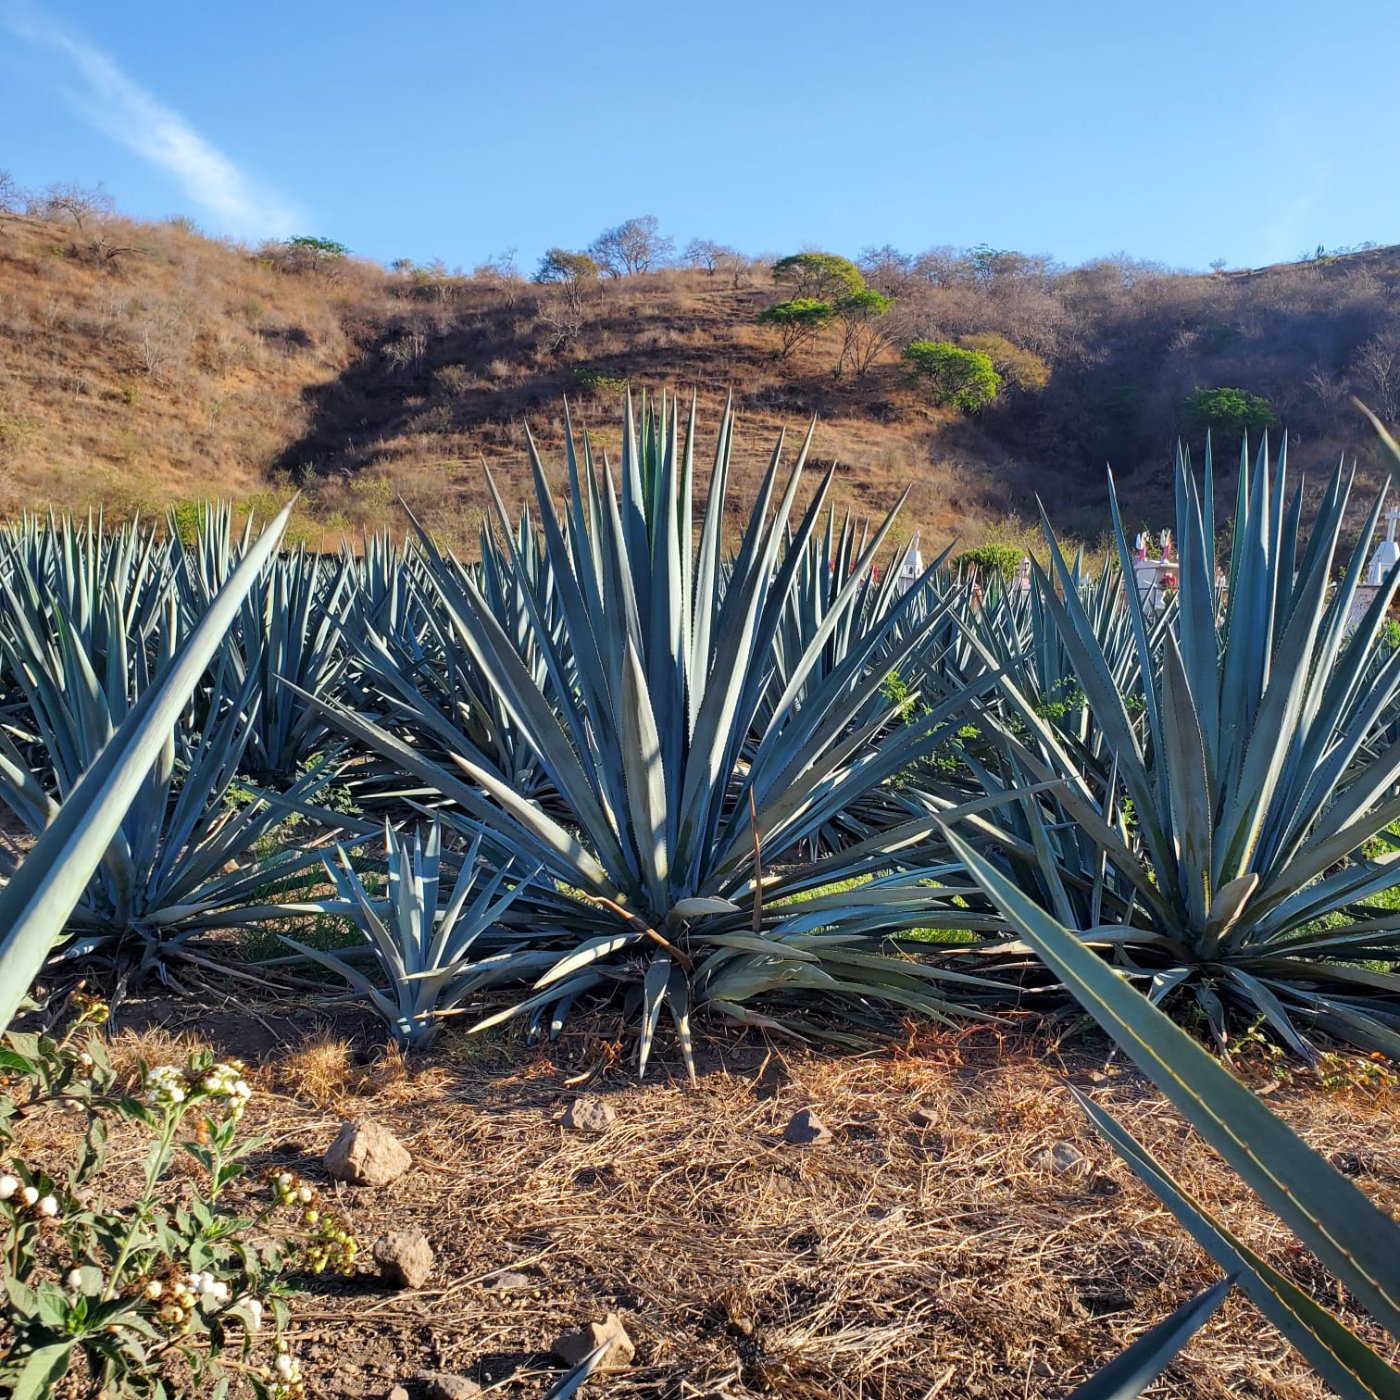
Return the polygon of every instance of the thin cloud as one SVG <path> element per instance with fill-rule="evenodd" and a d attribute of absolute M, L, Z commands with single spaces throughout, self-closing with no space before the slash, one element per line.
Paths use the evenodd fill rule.
<path fill-rule="evenodd" d="M 87 120 L 125 147 L 175 177 L 190 198 L 217 221 L 223 231 L 245 236 L 286 236 L 302 223 L 293 205 L 252 179 L 201 135 L 186 120 L 129 77 L 109 55 L 65 31 L 33 9 L 8 9 L 3 16 L 4 25 L 23 40 L 60 55 L 83 82 L 84 90 L 66 94 Z"/>

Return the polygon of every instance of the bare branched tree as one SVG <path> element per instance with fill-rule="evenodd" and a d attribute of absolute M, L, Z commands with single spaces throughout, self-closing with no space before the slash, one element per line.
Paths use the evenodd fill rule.
<path fill-rule="evenodd" d="M 674 240 L 660 233 L 657 217 L 651 215 L 631 218 L 599 235 L 588 251 L 600 268 L 613 277 L 652 271 L 662 264 L 674 251 Z"/>
<path fill-rule="evenodd" d="M 1385 421 L 1394 422 L 1400 409 L 1400 332 L 1392 328 L 1364 343 L 1359 349 L 1353 362 L 1352 369 L 1362 388 L 1362 397 L 1370 400 L 1370 406 Z"/>

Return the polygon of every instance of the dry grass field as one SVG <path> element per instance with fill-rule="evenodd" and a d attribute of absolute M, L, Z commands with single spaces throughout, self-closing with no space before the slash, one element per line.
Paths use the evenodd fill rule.
<path fill-rule="evenodd" d="M 616 1312 L 637 1347 L 633 1364 L 590 1382 L 587 1395 L 693 1400 L 767 1396 L 918 1400 L 959 1395 L 1014 1400 L 1058 1396 L 1215 1276 L 1215 1267 L 1087 1126 L 1064 1088 L 1073 1082 L 1099 1098 L 1185 1185 L 1296 1283 L 1321 1288 L 1352 1326 L 1369 1325 L 1136 1073 L 1109 1062 L 1103 1044 L 1071 1023 L 1060 1032 L 910 1030 L 904 1040 L 843 1056 L 739 1037 L 707 1041 L 698 1089 L 664 1059 L 645 1086 L 597 1047 L 607 1027 L 582 1024 L 554 1047 L 450 1033 L 438 1051 L 409 1060 L 378 1047 L 368 1023 L 307 996 L 262 999 L 249 983 L 216 976 L 197 996 L 125 1002 L 113 1044 L 118 1065 L 178 1060 L 197 1043 L 256 1065 L 248 1127 L 265 1138 L 250 1172 L 294 1170 L 333 1199 L 364 1246 L 354 1277 L 318 1280 L 294 1299 L 290 1339 L 313 1395 L 376 1397 L 433 1370 L 476 1381 L 487 1395 L 541 1397 L 562 1371 L 549 1349 L 561 1334 Z M 1400 1210 L 1400 1162 L 1391 1089 L 1365 1087 L 1361 1073 L 1325 1088 L 1299 1074 L 1271 1087 L 1270 1104 L 1387 1209 Z M 1328 1392 L 1238 1293 L 1149 1394 L 1153 1396 L 1316 1400 Z M 397 1133 L 415 1159 L 409 1173 L 385 1188 L 335 1187 L 320 1161 L 343 1121 L 369 1117 Z M 437 1256 L 433 1276 L 420 1291 L 396 1291 L 377 1276 L 368 1246 L 388 1229 L 422 1229 Z M 561 1113 L 582 1091 L 605 1097 L 617 1116 L 601 1136 L 564 1128 Z M 68 1124 L 40 1115 L 25 1122 L 20 1148 L 51 1157 Z M 783 1131 L 799 1109 L 815 1109 L 833 1135 L 817 1146 L 790 1146 Z M 109 1177 L 128 1180 L 147 1144 L 131 1132 L 113 1142 Z M 1046 1154 L 1069 1147 L 1083 1159 L 1060 1171 Z"/>

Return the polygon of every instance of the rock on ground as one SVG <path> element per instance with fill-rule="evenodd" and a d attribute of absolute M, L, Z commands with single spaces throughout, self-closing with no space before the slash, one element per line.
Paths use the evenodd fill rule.
<path fill-rule="evenodd" d="M 1090 1164 L 1083 1154 L 1071 1144 L 1066 1142 L 1056 1142 L 1034 1154 L 1031 1160 L 1033 1166 L 1043 1171 L 1079 1176 L 1086 1175 L 1090 1169 Z"/>
<path fill-rule="evenodd" d="M 564 1334 L 553 1344 L 553 1355 L 565 1365 L 572 1367 L 580 1364 L 598 1347 L 606 1344 L 608 1348 L 596 1369 L 602 1371 L 622 1368 L 630 1364 L 635 1355 L 635 1347 L 616 1313 L 609 1313 L 602 1323 L 591 1323 L 581 1330 Z"/>
<path fill-rule="evenodd" d="M 799 1145 L 814 1145 L 832 1140 L 833 1133 L 812 1109 L 803 1109 L 793 1115 L 784 1132 L 785 1141 L 790 1144 Z"/>
<path fill-rule="evenodd" d="M 421 1288 L 432 1274 L 435 1258 L 427 1237 L 421 1231 L 393 1231 L 380 1236 L 373 1246 L 373 1257 L 383 1276 L 398 1287 L 412 1289 Z"/>
<path fill-rule="evenodd" d="M 443 1372 L 426 1371 L 421 1373 L 415 1378 L 423 1387 L 427 1400 L 470 1400 L 484 1393 L 480 1385 L 468 1379 Z"/>
<path fill-rule="evenodd" d="M 390 1130 L 374 1120 L 364 1119 L 343 1124 L 339 1134 L 326 1153 L 323 1166 L 332 1177 L 359 1186 L 381 1186 L 394 1181 L 410 1168 L 412 1159 L 408 1151 Z"/>
<path fill-rule="evenodd" d="M 564 1127 L 597 1134 L 603 1133 L 615 1120 L 616 1112 L 611 1104 L 596 1095 L 581 1095 L 572 1101 L 565 1110 L 562 1120 Z"/>

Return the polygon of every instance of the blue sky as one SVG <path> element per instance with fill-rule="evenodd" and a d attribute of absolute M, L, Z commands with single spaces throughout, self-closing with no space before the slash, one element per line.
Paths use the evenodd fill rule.
<path fill-rule="evenodd" d="M 652 212 L 679 242 L 708 236 L 758 254 L 818 246 L 849 254 L 885 242 L 913 252 L 936 244 L 1007 246 L 1075 262 L 1120 251 L 1178 266 L 1259 265 L 1317 247 L 1400 241 L 1400 187 L 1393 166 L 1400 93 L 1392 68 L 1400 39 L 1400 6 L 1365 0 L 1344 9 L 1290 1 L 1145 5 L 1013 0 L 981 6 L 932 0 L 869 0 L 863 5 L 765 0 L 673 6 L 626 3 L 365 3 L 294 0 L 279 6 L 78 3 L 39 5 L 0 0 L 0 163 L 23 184 L 102 182 L 123 209 L 141 216 L 190 215 L 207 231 L 252 239 L 306 232 L 336 238 L 371 258 L 440 259 L 467 267 L 512 245 L 528 271 L 547 245 L 581 246 L 621 218 Z"/>

